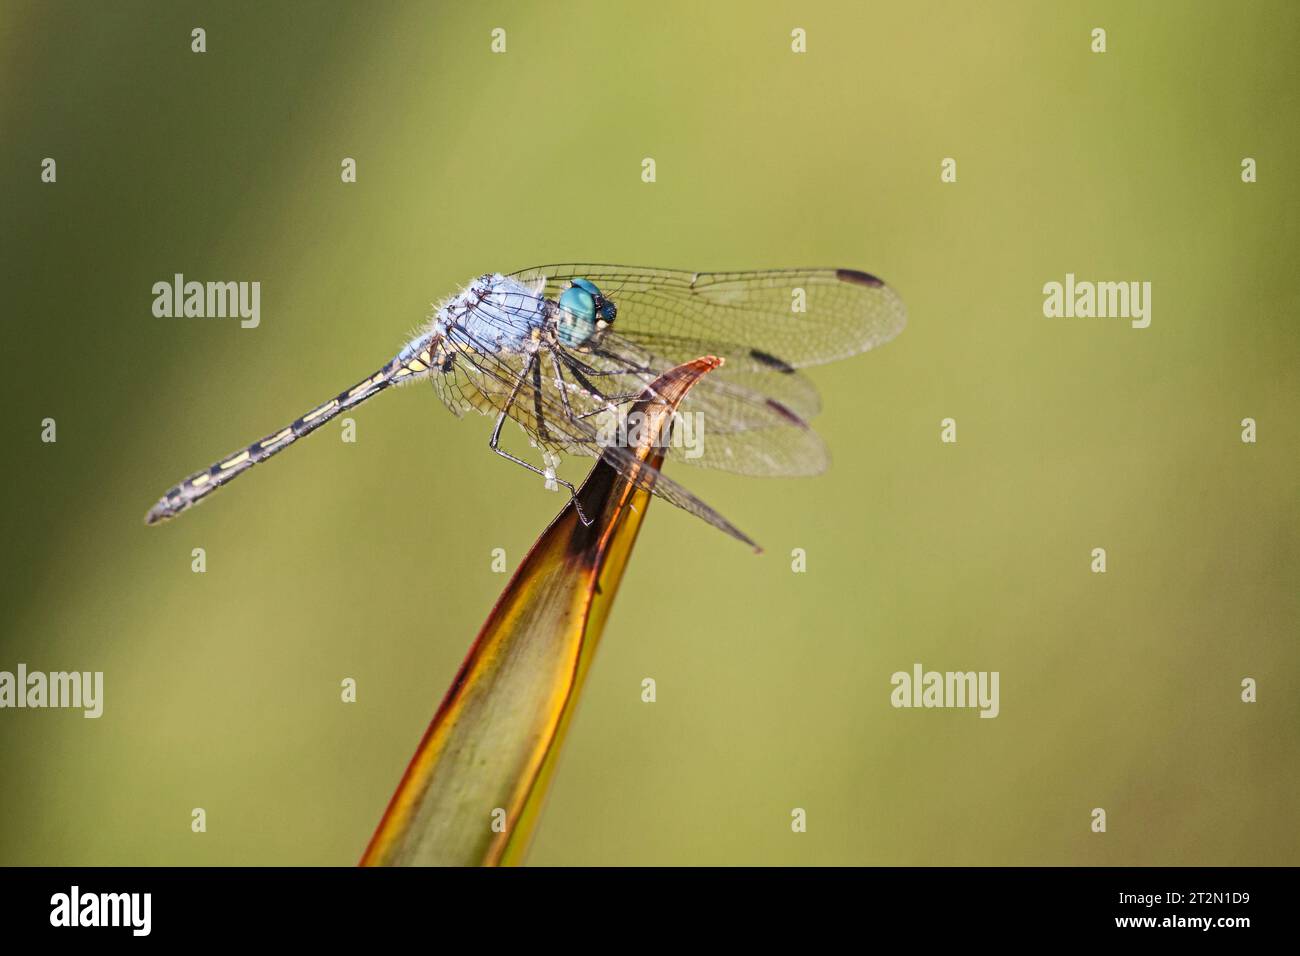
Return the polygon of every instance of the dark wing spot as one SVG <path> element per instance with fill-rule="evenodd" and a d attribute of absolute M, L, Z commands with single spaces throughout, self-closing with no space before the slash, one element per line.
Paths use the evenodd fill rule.
<path fill-rule="evenodd" d="M 765 403 L 790 423 L 801 428 L 809 428 L 808 423 L 793 411 L 781 402 L 768 398 Z"/>
<path fill-rule="evenodd" d="M 836 278 L 849 283 L 862 285 L 875 288 L 884 286 L 884 282 L 875 276 L 861 271 L 846 269 L 836 269 Z"/>
<path fill-rule="evenodd" d="M 766 365 L 783 373 L 790 374 L 795 373 L 795 368 L 787 362 L 769 353 L 755 349 L 750 349 L 750 356 L 762 364 Z"/>

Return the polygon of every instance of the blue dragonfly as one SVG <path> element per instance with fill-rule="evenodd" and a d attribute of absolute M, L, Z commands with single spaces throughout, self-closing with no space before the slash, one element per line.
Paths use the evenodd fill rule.
<path fill-rule="evenodd" d="M 473 411 L 496 418 L 488 446 L 497 454 L 576 494 L 572 484 L 555 476 L 554 465 L 563 454 L 602 458 L 629 480 L 753 547 L 754 542 L 714 509 L 639 458 L 618 438 L 632 405 L 667 369 L 702 356 L 719 356 L 725 364 L 702 378 L 682 401 L 677 413 L 701 424 L 700 440 L 684 455 L 669 442 L 667 457 L 733 473 L 766 476 L 804 476 L 822 473 L 829 463 L 827 448 L 807 422 L 821 407 L 817 392 L 800 368 L 846 358 L 890 341 L 903 329 L 907 317 L 901 298 L 880 279 L 858 270 L 828 268 L 704 273 L 611 265 L 569 264 L 536 267 L 511 274 L 487 273 L 436 307 L 424 328 L 379 370 L 284 427 L 194 473 L 166 492 L 145 516 L 149 525 L 174 517 L 247 470 L 387 388 L 427 379 L 454 415 Z M 505 420 L 514 419 L 543 460 L 540 465 L 501 446 Z"/>

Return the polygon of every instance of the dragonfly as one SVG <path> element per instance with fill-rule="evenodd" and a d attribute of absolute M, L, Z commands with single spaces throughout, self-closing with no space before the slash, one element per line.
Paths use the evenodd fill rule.
<path fill-rule="evenodd" d="M 449 410 L 458 417 L 470 411 L 496 418 L 488 445 L 494 453 L 545 478 L 549 487 L 565 486 L 585 523 L 573 485 L 555 475 L 562 454 L 602 459 L 627 480 L 758 550 L 753 540 L 720 514 L 615 438 L 634 405 L 666 370 L 699 357 L 716 356 L 723 364 L 693 385 L 674 414 L 699 423 L 699 438 L 684 455 L 669 441 L 665 458 L 744 475 L 788 477 L 818 475 L 829 466 L 829 450 L 807 421 L 821 409 L 818 392 L 801 369 L 854 356 L 890 341 L 904 329 L 907 311 L 895 290 L 869 272 L 839 268 L 701 272 L 597 264 L 559 264 L 478 276 L 461 291 L 435 306 L 424 326 L 389 361 L 356 384 L 265 437 L 192 474 L 163 494 L 145 517 L 150 525 L 175 517 L 243 473 L 387 388 L 428 380 Z M 532 451 L 503 448 L 502 431 L 508 418 L 520 426 Z M 540 453 L 541 465 L 525 456 Z"/>

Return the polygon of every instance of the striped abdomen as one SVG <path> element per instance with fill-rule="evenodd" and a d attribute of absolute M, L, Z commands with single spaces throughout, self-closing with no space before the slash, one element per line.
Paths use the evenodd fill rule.
<path fill-rule="evenodd" d="M 204 470 L 194 473 L 165 493 L 146 515 L 146 523 L 151 525 L 175 516 L 201 500 L 213 491 L 260 462 L 281 451 L 344 411 L 353 407 L 388 387 L 427 373 L 431 362 L 429 344 L 420 349 L 404 349 L 399 357 L 356 385 L 265 438 L 219 460 Z"/>

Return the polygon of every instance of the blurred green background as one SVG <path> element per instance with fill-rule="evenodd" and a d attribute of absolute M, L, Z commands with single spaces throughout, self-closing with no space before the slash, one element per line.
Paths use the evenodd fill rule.
<path fill-rule="evenodd" d="M 581 703 L 529 862 L 536 864 L 1300 864 L 1297 438 L 1297 50 L 1300 10 L 1294 3 L 933 3 L 26 4 L 0 6 L 0 108 L 6 400 L 1 670 L 104 670 L 106 713 L 0 710 L 0 864 L 351 864 L 357 860 L 444 690 L 506 578 L 489 568 L 494 547 L 516 562 L 564 500 L 487 451 L 488 420 L 453 420 L 426 387 L 385 395 L 357 412 L 358 443 L 344 445 L 335 424 L 175 523 L 146 529 L 142 513 L 177 479 L 310 409 L 388 359 L 436 301 L 481 272 L 573 260 L 723 269 L 825 264 L 872 270 L 903 293 L 910 328 L 878 353 L 815 371 L 835 466 L 821 479 L 765 482 L 677 467 L 672 473 L 768 547 L 761 557 L 662 502 L 651 511 Z M 889 675 L 917 662 L 929 669 L 1001 671 L 1001 716 L 891 708 Z M 261 281 L 262 324 L 153 318 L 151 285 L 178 272 L 195 279 Z M 1152 281 L 1153 323 L 1042 317 L 1042 286 L 1070 272 L 1087 279 Z M 1089 573 L 1092 548 L 1108 549 L 1109 573 Z M 1239 702 L 1244 676 L 1259 680 L 1259 703 Z M 207 809 L 208 833 L 190 833 L 190 808 Z M 1108 833 L 1089 832 L 1091 808 L 1108 810 Z M 942 158 L 958 159 L 958 183 L 939 182 Z M 341 158 L 358 160 L 358 183 L 340 183 Z M 1239 441 L 1244 416 L 1259 421 L 1258 444 Z M 343 677 L 359 681 L 358 703 L 339 702 Z M 943 417 L 957 419 L 958 444 L 940 444 Z M 807 810 L 808 833 L 791 833 L 790 808 Z M 45 156 L 57 159 L 58 184 L 39 182 Z M 57 419 L 57 444 L 40 443 L 42 418 Z M 1089 52 L 1095 26 L 1108 30 L 1108 53 Z M 1244 156 L 1258 160 L 1259 182 L 1240 182 Z M 207 53 L 189 51 L 193 27 L 207 29 Z M 791 573 L 791 549 L 807 549 L 808 572 Z M 492 28 L 507 30 L 507 53 L 490 53 Z M 658 702 L 640 702 L 642 678 L 656 678 Z M 790 52 L 793 28 L 807 30 L 807 54 Z M 208 572 L 190 572 L 194 547 L 207 549 Z M 641 182 L 642 158 L 657 160 L 657 183 Z"/>

